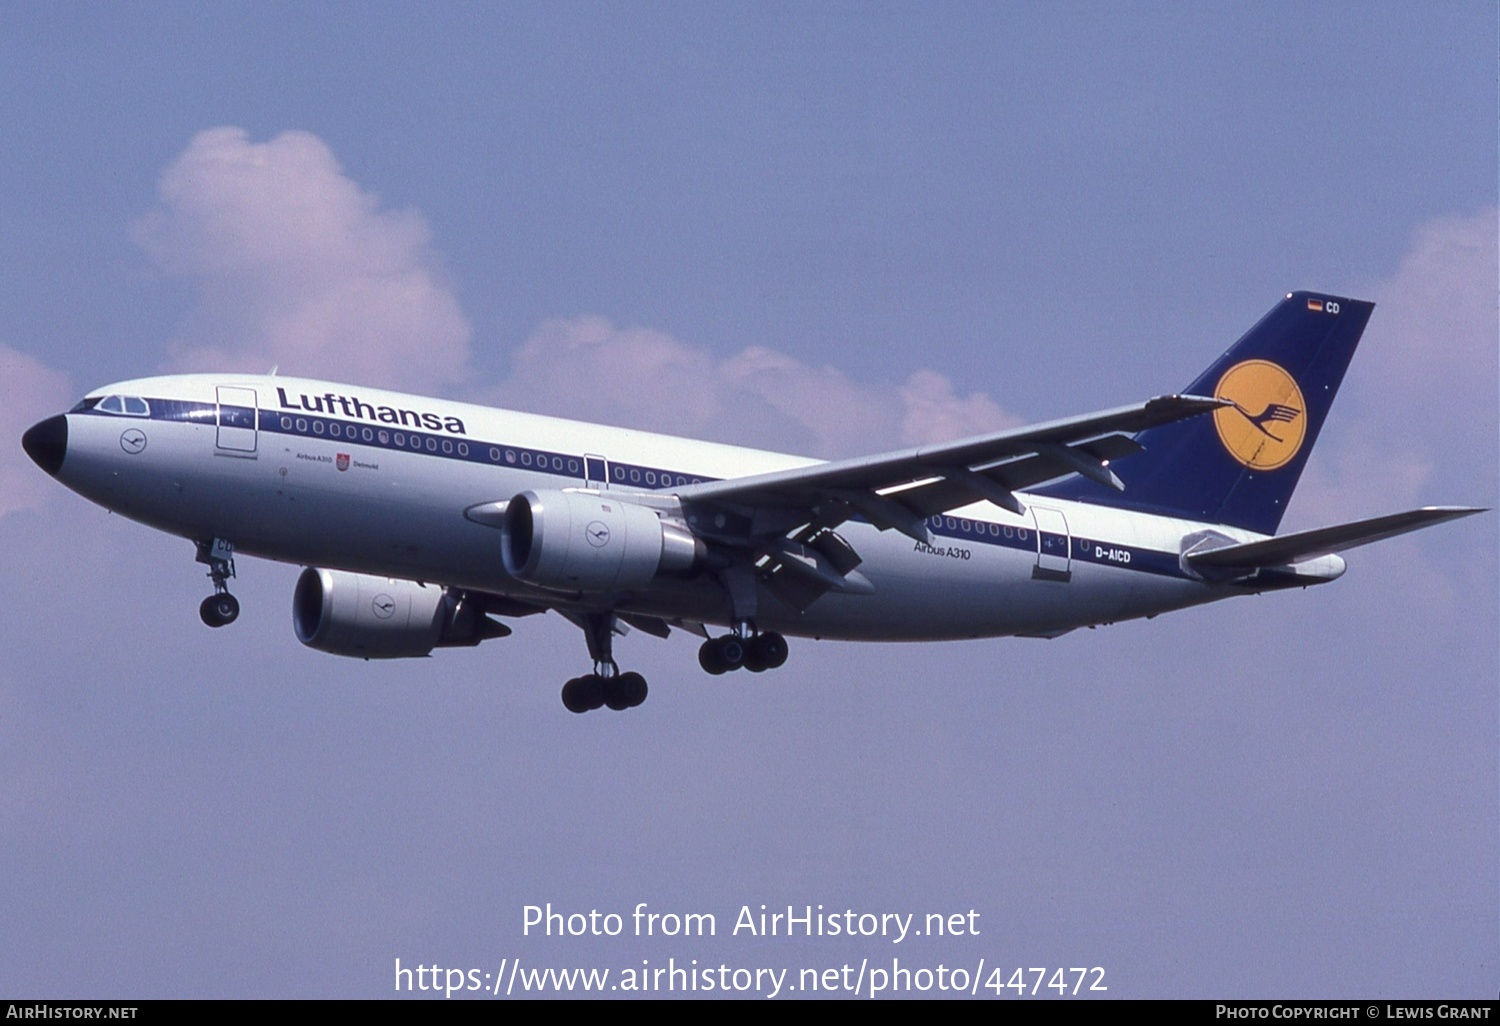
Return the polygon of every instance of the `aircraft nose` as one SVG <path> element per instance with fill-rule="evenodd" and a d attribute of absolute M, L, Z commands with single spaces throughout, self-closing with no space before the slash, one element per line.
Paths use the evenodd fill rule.
<path fill-rule="evenodd" d="M 25 432 L 22 439 L 22 445 L 25 451 L 35 463 L 52 476 L 57 476 L 66 455 L 68 433 L 66 415 L 56 415 L 37 423 Z"/>

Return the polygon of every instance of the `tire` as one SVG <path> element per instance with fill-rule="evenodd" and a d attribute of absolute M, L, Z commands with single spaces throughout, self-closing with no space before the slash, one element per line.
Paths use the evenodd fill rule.
<path fill-rule="evenodd" d="M 783 665 L 789 656 L 789 647 L 784 637 L 776 632 L 772 631 L 760 634 L 750 643 L 750 659 L 747 659 L 747 667 L 756 668 L 751 659 L 763 669 L 774 669 Z"/>
<path fill-rule="evenodd" d="M 200 619 L 208 626 L 216 628 L 232 623 L 239 615 L 239 604 L 233 595 L 225 592 L 207 597 L 200 605 Z"/>
<path fill-rule="evenodd" d="M 578 679 L 579 683 L 578 687 L 581 699 L 586 705 L 587 710 L 595 710 L 601 708 L 604 704 L 604 680 L 596 674 L 591 673 Z"/>
<path fill-rule="evenodd" d="M 571 712 L 578 714 L 587 713 L 590 708 L 580 686 L 582 678 L 575 678 L 568 681 L 562 688 L 561 696 L 564 706 Z"/>
<path fill-rule="evenodd" d="M 622 711 L 630 706 L 628 693 L 621 675 L 603 679 L 601 687 L 604 704 L 614 711 Z"/>
<path fill-rule="evenodd" d="M 729 668 L 722 660 L 719 654 L 718 639 L 711 639 L 704 642 L 699 648 L 699 659 L 700 665 L 704 671 L 712 675 L 720 675 L 726 672 Z"/>
<path fill-rule="evenodd" d="M 627 700 L 627 707 L 632 708 L 641 705 L 647 697 L 649 690 L 646 680 L 641 674 L 634 672 L 627 672 L 618 678 Z"/>
<path fill-rule="evenodd" d="M 748 649 L 747 644 L 735 635 L 727 635 L 717 640 L 716 644 L 720 660 L 727 670 L 736 670 L 745 665 Z"/>

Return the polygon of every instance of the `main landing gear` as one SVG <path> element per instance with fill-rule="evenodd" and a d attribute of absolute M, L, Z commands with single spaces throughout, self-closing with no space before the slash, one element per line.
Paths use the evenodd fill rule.
<path fill-rule="evenodd" d="M 209 575 L 216 591 L 200 604 L 200 618 L 209 627 L 221 627 L 233 622 L 239 615 L 240 607 L 237 599 L 228 591 L 227 580 L 235 576 L 233 544 L 227 540 L 215 538 L 208 542 L 198 542 L 196 561 L 210 566 Z"/>
<path fill-rule="evenodd" d="M 757 673 L 780 667 L 788 659 L 788 646 L 784 637 L 775 631 L 759 631 L 754 622 L 758 606 L 758 588 L 754 567 L 743 561 L 726 567 L 721 578 L 731 603 L 733 628 L 730 634 L 705 641 L 699 649 L 699 663 L 708 674 L 719 675 L 742 668 Z"/>
<path fill-rule="evenodd" d="M 591 613 L 584 616 L 583 626 L 594 668 L 592 673 L 569 680 L 563 687 L 561 695 L 564 706 L 571 712 L 584 713 L 605 706 L 617 711 L 638 706 L 646 699 L 649 690 L 645 678 L 636 671 L 621 673 L 612 655 L 612 644 L 615 627 L 614 613 Z"/>
<path fill-rule="evenodd" d="M 699 651 L 700 666 L 708 673 L 718 675 L 742 668 L 758 673 L 785 664 L 789 650 L 783 635 L 773 631 L 758 632 L 747 622 L 736 626 L 734 633 L 705 641 Z"/>
<path fill-rule="evenodd" d="M 647 683 L 642 675 L 633 671 L 620 673 L 614 662 L 596 667 L 596 672 L 569 680 L 562 689 L 562 702 L 570 712 L 583 713 L 605 706 L 617 711 L 635 707 L 643 703 L 649 691 Z"/>

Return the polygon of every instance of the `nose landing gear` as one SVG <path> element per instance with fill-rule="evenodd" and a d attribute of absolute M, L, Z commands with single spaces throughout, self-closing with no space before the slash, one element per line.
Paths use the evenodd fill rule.
<path fill-rule="evenodd" d="M 235 576 L 233 543 L 225 539 L 215 538 L 207 542 L 198 542 L 196 561 L 209 566 L 209 575 L 216 591 L 200 604 L 200 617 L 206 626 L 218 628 L 234 622 L 240 611 L 238 600 L 228 591 L 227 580 Z"/>

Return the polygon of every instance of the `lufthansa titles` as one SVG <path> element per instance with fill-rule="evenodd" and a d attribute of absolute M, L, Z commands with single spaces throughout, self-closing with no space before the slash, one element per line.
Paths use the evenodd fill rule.
<path fill-rule="evenodd" d="M 341 395 L 330 392 L 313 396 L 300 394 L 295 401 L 289 397 L 284 388 L 278 387 L 277 391 L 281 409 L 353 418 L 386 424 L 463 435 L 468 434 L 463 421 L 455 416 L 446 416 L 431 412 L 396 408 L 368 403 L 355 396 Z"/>

